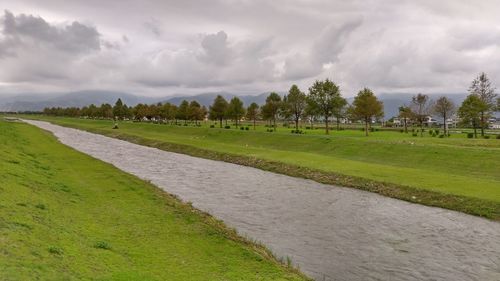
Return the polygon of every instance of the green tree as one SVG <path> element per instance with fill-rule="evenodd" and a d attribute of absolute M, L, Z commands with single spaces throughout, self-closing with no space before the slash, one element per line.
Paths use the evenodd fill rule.
<path fill-rule="evenodd" d="M 496 107 L 495 102 L 496 95 L 495 90 L 486 74 L 483 71 L 478 77 L 473 80 L 469 89 L 469 93 L 477 95 L 484 105 L 482 110 L 480 113 L 480 122 L 481 136 L 484 136 L 484 129 L 488 126 L 487 121 Z"/>
<path fill-rule="evenodd" d="M 352 113 L 355 118 L 363 120 L 365 123 L 365 135 L 368 136 L 368 125 L 370 121 L 371 123 L 372 118 L 377 118 L 383 116 L 383 103 L 377 99 L 377 98 L 371 90 L 367 88 L 365 88 L 359 92 L 355 98 L 352 105 Z"/>
<path fill-rule="evenodd" d="M 261 111 L 264 118 L 264 119 L 272 121 L 273 126 L 273 130 L 276 131 L 276 121 L 278 117 L 279 112 L 282 105 L 282 101 L 280 96 L 276 93 L 275 92 L 271 92 L 269 96 L 266 99 L 266 103 L 262 106 Z"/>
<path fill-rule="evenodd" d="M 121 99 L 119 97 L 115 104 L 112 111 L 113 111 L 113 115 L 115 119 L 122 120 L 125 116 L 125 108 L 123 103 Z"/>
<path fill-rule="evenodd" d="M 339 87 L 333 82 L 328 79 L 324 81 L 315 81 L 312 87 L 309 88 L 309 95 L 308 97 L 309 105 L 313 107 L 324 119 L 326 128 L 325 132 L 329 135 L 329 120 L 335 111 L 344 106 L 345 106 L 344 100 L 341 96 Z"/>
<path fill-rule="evenodd" d="M 477 138 L 477 128 L 481 121 L 481 114 L 487 109 L 488 105 L 483 102 L 478 95 L 474 94 L 470 94 L 462 103 L 462 104 L 458 110 L 458 114 L 461 119 L 462 123 L 472 125 L 474 132 L 474 137 Z"/>
<path fill-rule="evenodd" d="M 184 124 L 187 124 L 187 120 L 189 119 L 189 103 L 187 100 L 183 100 L 179 106 L 178 108 L 176 117 L 180 120 L 184 120 Z"/>
<path fill-rule="evenodd" d="M 99 109 L 99 117 L 107 119 L 112 119 L 113 117 L 113 109 L 111 105 L 107 103 L 105 103 L 101 105 Z"/>
<path fill-rule="evenodd" d="M 220 122 L 220 126 L 222 129 L 222 120 L 226 118 L 226 114 L 228 106 L 228 103 L 225 98 L 220 95 L 218 95 L 214 100 L 212 106 L 209 107 L 209 118 L 212 120 L 217 120 Z"/>
<path fill-rule="evenodd" d="M 428 117 L 431 107 L 430 98 L 426 95 L 420 93 L 412 97 L 412 100 L 411 107 L 414 118 L 416 119 L 419 124 L 421 137 L 423 137 L 423 124 L 427 117 Z"/>
<path fill-rule="evenodd" d="M 453 114 L 455 110 L 455 106 L 453 102 L 449 99 L 443 96 L 436 101 L 436 102 L 433 107 L 433 112 L 437 114 L 441 117 L 443 118 L 444 134 L 444 136 L 448 136 L 448 133 L 447 118 Z"/>
<path fill-rule="evenodd" d="M 407 133 L 408 133 L 408 131 L 407 127 L 408 123 L 407 122 L 413 118 L 413 113 L 410 107 L 408 106 L 400 106 L 399 109 L 399 113 L 398 118 L 399 116 L 400 120 L 403 120 L 404 128 L 404 132 Z"/>
<path fill-rule="evenodd" d="M 236 124 L 237 129 L 239 125 L 239 121 L 245 114 L 245 109 L 243 106 L 243 102 L 237 97 L 233 97 L 230 101 L 227 112 L 228 116 L 234 120 Z"/>
<path fill-rule="evenodd" d="M 295 130 L 298 130 L 299 126 L 299 121 L 303 116 L 305 109 L 307 105 L 307 98 L 305 94 L 299 89 L 297 85 L 292 85 L 289 91 L 288 95 L 285 96 L 283 100 L 284 108 L 288 115 L 293 117 L 295 124 Z"/>
<path fill-rule="evenodd" d="M 247 109 L 246 119 L 254 121 L 253 122 L 253 128 L 255 131 L 256 127 L 256 119 L 258 118 L 259 112 L 259 105 L 258 107 L 257 103 L 254 102 L 250 104 L 250 105 Z"/>
<path fill-rule="evenodd" d="M 193 101 L 190 102 L 188 108 L 188 119 L 195 122 L 196 125 L 198 125 L 198 121 L 200 121 L 204 119 L 204 111 L 202 107 L 198 102 L 193 100 Z"/>

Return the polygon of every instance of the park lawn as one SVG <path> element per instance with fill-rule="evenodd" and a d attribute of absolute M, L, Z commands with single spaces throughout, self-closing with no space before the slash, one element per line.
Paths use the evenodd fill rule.
<path fill-rule="evenodd" d="M 265 132 L 262 125 L 257 131 L 211 128 L 205 125 L 201 127 L 165 125 L 146 123 L 120 122 L 118 131 L 111 129 L 113 122 L 108 120 L 92 120 L 41 116 L 37 117 L 57 124 L 79 128 L 131 140 L 135 142 L 148 141 L 148 145 L 160 147 L 162 143 L 172 143 L 194 147 L 205 150 L 278 162 L 307 168 L 315 170 L 409 187 L 436 192 L 440 194 L 461 196 L 482 200 L 493 204 L 494 208 L 500 211 L 500 139 L 468 139 L 461 136 L 444 139 L 431 137 L 427 134 L 422 138 L 396 132 L 373 132 L 368 138 L 359 130 L 332 131 L 328 136 L 310 130 L 304 135 L 291 134 L 289 129 L 281 129 L 273 133 Z"/>
<path fill-rule="evenodd" d="M 50 134 L 27 124 L 0 120 L 0 280 L 306 280 L 301 274 L 278 263 L 267 250 L 238 236 L 219 221 L 183 203 L 152 185 L 96 159 L 62 145 Z"/>

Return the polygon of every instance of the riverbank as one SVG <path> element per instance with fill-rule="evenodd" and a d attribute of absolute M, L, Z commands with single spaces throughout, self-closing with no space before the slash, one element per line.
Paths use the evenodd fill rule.
<path fill-rule="evenodd" d="M 240 164 L 278 173 L 310 179 L 323 183 L 352 187 L 415 203 L 445 208 L 496 220 L 500 220 L 500 176 L 497 171 L 500 160 L 500 141 L 492 139 L 488 140 L 417 138 L 407 138 L 396 132 L 373 133 L 371 137 L 353 136 L 351 132 L 340 132 L 337 136 L 334 131 L 331 136 L 309 135 L 292 135 L 284 133 L 272 133 L 188 127 L 122 122 L 118 130 L 113 130 L 111 121 L 37 116 L 36 119 L 43 119 L 59 125 L 81 129 L 164 150 L 182 153 L 194 156 Z"/>
<path fill-rule="evenodd" d="M 0 195 L 2 199 L 0 203 L 0 280 L 60 280 L 65 279 L 124 280 L 308 280 L 299 273 L 278 263 L 268 250 L 239 236 L 217 219 L 182 202 L 153 185 L 121 171 L 114 167 L 60 144 L 53 135 L 27 124 L 0 120 Z"/>

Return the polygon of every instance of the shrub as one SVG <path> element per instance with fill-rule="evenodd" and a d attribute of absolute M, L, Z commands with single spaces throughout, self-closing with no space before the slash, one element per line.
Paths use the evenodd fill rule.
<path fill-rule="evenodd" d="M 35 207 L 39 209 L 44 210 L 46 209 L 46 206 L 45 205 L 40 203 L 40 204 L 35 205 Z"/>
<path fill-rule="evenodd" d="M 210 128 L 215 128 L 215 125 L 210 125 Z"/>
<path fill-rule="evenodd" d="M 59 247 L 53 246 L 52 246 L 48 248 L 49 253 L 58 255 L 62 255 L 63 253 L 63 249 Z"/>
<path fill-rule="evenodd" d="M 415 132 L 413 133 L 412 134 L 413 137 L 417 137 L 418 135 L 419 134 Z"/>
<path fill-rule="evenodd" d="M 432 137 L 436 137 L 437 135 L 437 134 L 433 132 L 431 135 Z"/>
<path fill-rule="evenodd" d="M 496 137 L 496 139 L 500 139 L 500 134 L 497 134 Z"/>
<path fill-rule="evenodd" d="M 473 138 L 474 136 L 474 134 L 472 133 L 467 133 L 467 138 Z"/>
<path fill-rule="evenodd" d="M 240 130 L 244 130 L 245 128 L 244 127 L 240 127 Z"/>
<path fill-rule="evenodd" d="M 223 128 L 228 129 L 232 128 L 228 125 L 227 125 Z"/>
<path fill-rule="evenodd" d="M 311 127 L 307 126 L 304 128 L 307 130 L 311 129 Z"/>
<path fill-rule="evenodd" d="M 435 129 L 434 131 L 438 136 L 440 132 L 440 130 L 439 129 Z"/>
<path fill-rule="evenodd" d="M 301 130 L 291 130 L 291 133 L 296 134 L 303 134 L 303 131 Z"/>
<path fill-rule="evenodd" d="M 430 130 L 429 131 L 429 135 L 433 135 L 434 131 L 432 129 Z"/>
<path fill-rule="evenodd" d="M 400 129 L 400 133 L 404 133 L 404 129 Z"/>
<path fill-rule="evenodd" d="M 486 135 L 482 138 L 486 139 L 490 139 L 490 136 L 488 135 Z"/>
<path fill-rule="evenodd" d="M 249 128 L 248 126 L 244 128 L 246 129 L 244 130 L 247 130 L 248 132 Z"/>
<path fill-rule="evenodd" d="M 94 244 L 94 248 L 108 250 L 112 249 L 111 248 L 110 244 L 104 241 L 98 241 L 98 242 Z"/>
<path fill-rule="evenodd" d="M 439 138 L 444 138 L 444 135 L 440 134 L 442 135 L 439 135 Z"/>

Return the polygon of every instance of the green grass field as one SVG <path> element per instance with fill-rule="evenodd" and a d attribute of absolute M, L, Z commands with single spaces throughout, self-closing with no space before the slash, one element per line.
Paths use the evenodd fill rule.
<path fill-rule="evenodd" d="M 190 207 L 138 178 L 122 172 L 107 164 L 75 151 L 61 144 L 50 134 L 27 124 L 0 120 L 0 280 L 305 280 L 300 274 L 279 264 L 264 248 L 244 240 L 213 218 Z M 104 127 L 107 123 L 94 123 Z"/>
<path fill-rule="evenodd" d="M 113 122 L 108 120 L 92 120 L 39 116 L 35 118 L 47 120 L 57 124 L 88 130 L 168 150 L 164 144 L 175 144 L 200 149 L 204 151 L 241 156 L 251 159 L 259 159 L 307 169 L 317 172 L 348 177 L 343 181 L 332 182 L 354 187 L 376 183 L 398 186 L 398 192 L 376 190 L 368 187 L 363 189 L 374 191 L 390 196 L 424 204 L 448 208 L 496 219 L 500 219 L 500 139 L 467 139 L 464 134 L 453 134 L 451 138 L 437 138 L 425 133 L 423 138 L 413 136 L 395 131 L 374 132 L 367 138 L 361 130 L 332 131 L 327 137 L 321 130 L 309 130 L 303 135 L 290 134 L 290 129 L 282 128 L 273 133 L 266 132 L 263 126 L 255 130 L 246 131 L 230 129 L 209 128 L 206 123 L 201 127 L 164 125 L 147 123 L 120 122 L 119 130 L 111 130 Z M 411 191 L 420 192 L 420 198 L 416 198 L 399 187 L 409 187 Z M 356 183 L 350 184 L 350 179 L 361 180 L 361 184 Z M 279 169 L 268 169 L 289 174 Z M 421 197 L 433 197 L 432 201 Z M 205 156 L 199 153 L 193 153 L 197 156 Z M 424 196 L 423 191 L 431 192 Z M 469 198 L 475 202 L 466 202 Z M 316 177 L 309 177 L 320 181 Z M 451 199 L 454 203 L 448 204 Z"/>

